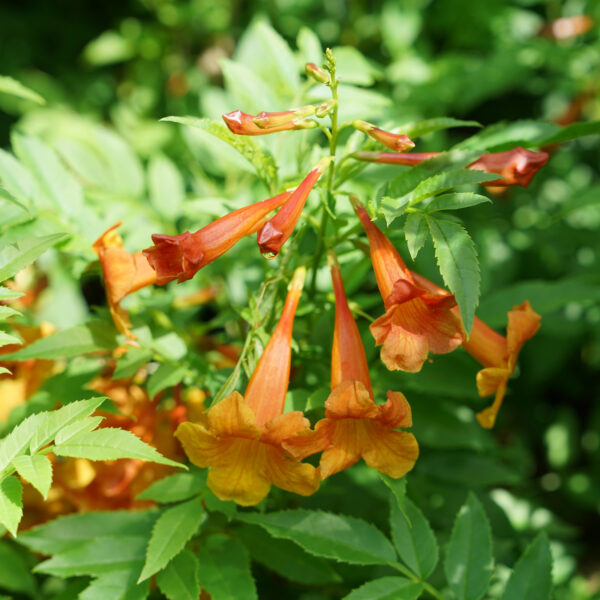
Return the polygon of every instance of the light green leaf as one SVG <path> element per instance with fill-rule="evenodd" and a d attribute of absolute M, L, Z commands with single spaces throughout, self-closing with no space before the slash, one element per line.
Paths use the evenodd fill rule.
<path fill-rule="evenodd" d="M 188 349 L 186 344 L 182 337 L 181 337 L 174 332 L 170 332 L 155 339 L 152 343 L 152 349 L 163 357 L 163 358 L 174 362 L 179 360 L 187 354 Z"/>
<path fill-rule="evenodd" d="M 36 92 L 25 86 L 21 83 L 11 77 L 5 76 L 0 76 L 0 93 L 4 93 L 10 95 L 24 99 L 29 100 L 41 105 L 45 104 L 44 98 Z"/>
<path fill-rule="evenodd" d="M 549 600 L 551 596 L 552 584 L 552 557 L 547 536 L 542 531 L 527 548 L 516 564 L 503 593 L 502 600 L 512 600 L 517 598 L 521 600 Z"/>
<path fill-rule="evenodd" d="M 567 142 L 584 136 L 593 135 L 600 135 L 600 121 L 591 121 L 593 122 L 575 123 L 563 128 L 551 135 L 536 140 L 531 144 L 540 147 Z"/>
<path fill-rule="evenodd" d="M 78 596 L 78 600 L 145 600 L 148 596 L 151 589 L 148 581 L 136 586 L 136 570 L 132 569 L 125 569 L 110 572 L 97 578 Z"/>
<path fill-rule="evenodd" d="M 414 260 L 424 245 L 428 235 L 427 223 L 422 213 L 412 213 L 407 215 L 404 231 L 405 237 L 411 258 Z"/>
<path fill-rule="evenodd" d="M 138 580 L 140 582 L 148 578 L 165 567 L 170 560 L 182 551 L 185 545 L 196 533 L 201 524 L 205 521 L 207 516 L 200 499 L 196 497 L 181 504 L 176 505 L 165 510 L 155 523 L 148 546 L 145 563 L 141 574 Z"/>
<path fill-rule="evenodd" d="M 62 444 L 58 444 L 53 447 L 53 453 L 59 456 L 67 456 L 85 458 L 92 460 L 113 460 L 123 458 L 131 458 L 144 460 L 181 468 L 186 468 L 184 465 L 163 457 L 160 453 L 129 431 L 116 428 L 103 428 L 98 430 L 77 435 Z"/>
<path fill-rule="evenodd" d="M 437 118 L 429 119 L 412 123 L 399 127 L 399 131 L 412 139 L 415 139 L 429 133 L 440 130 L 456 127 L 482 127 L 482 125 L 476 121 L 466 120 L 462 120 L 446 117 L 441 117 Z"/>
<path fill-rule="evenodd" d="M 296 42 L 299 52 L 303 68 L 306 62 L 312 62 L 319 65 L 323 59 L 323 52 L 321 42 L 319 38 L 312 29 L 302 26 L 299 31 Z"/>
<path fill-rule="evenodd" d="M 126 38 L 116 31 L 109 30 L 103 32 L 96 38 L 89 42 L 85 47 L 83 51 L 83 56 L 86 62 L 94 66 L 101 66 L 126 61 L 133 57 L 135 53 L 135 49 L 132 40 Z"/>
<path fill-rule="evenodd" d="M 182 472 L 174 474 L 159 480 L 153 483 L 136 498 L 143 500 L 153 500 L 160 503 L 169 503 L 182 501 L 197 495 L 206 488 L 206 472 L 194 468 L 187 472 Z"/>
<path fill-rule="evenodd" d="M 159 214 L 174 221 L 179 216 L 182 205 L 185 199 L 185 188 L 183 180 L 176 166 L 170 159 L 163 155 L 155 155 L 150 158 L 148 169 L 148 174 L 150 198 L 152 204 Z"/>
<path fill-rule="evenodd" d="M 6 246 L 0 250 L 0 281 L 6 280 L 36 260 L 40 255 L 66 237 L 67 234 L 60 233 L 41 237 L 26 238 L 14 245 Z"/>
<path fill-rule="evenodd" d="M 100 425 L 104 418 L 101 415 L 96 417 L 86 417 L 72 423 L 60 429 L 56 435 L 55 440 L 55 444 L 60 444 L 70 439 L 78 434 L 91 431 L 95 429 Z"/>
<path fill-rule="evenodd" d="M 15 198 L 24 204 L 30 211 L 39 193 L 38 185 L 32 175 L 26 167 L 11 154 L 1 149 L 0 150 L 0 185 L 6 190 Z"/>
<path fill-rule="evenodd" d="M 27 418 L 18 425 L 4 438 L 0 442 L 0 474 L 8 467 L 16 457 L 24 452 L 35 433 L 40 423 L 44 418 L 44 414 L 34 414 Z"/>
<path fill-rule="evenodd" d="M 470 493 L 466 502 L 460 510 L 456 518 L 447 550 L 444 566 L 449 585 L 458 600 L 479 600 L 486 593 L 493 569 L 492 541 L 490 527 L 483 508 L 474 494 Z"/>
<path fill-rule="evenodd" d="M 38 490 L 45 500 L 46 499 L 52 482 L 52 464 L 46 455 L 21 455 L 14 459 L 12 464 L 20 476 Z"/>
<path fill-rule="evenodd" d="M 354 590 L 343 599 L 346 600 L 415 600 L 420 597 L 423 591 L 423 584 L 413 582 L 405 578 L 390 576 L 380 578 L 369 582 Z"/>
<path fill-rule="evenodd" d="M 167 388 L 172 387 L 181 382 L 187 371 L 186 366 L 175 364 L 165 363 L 160 365 L 156 372 L 154 372 L 148 380 L 147 387 L 149 397 L 153 399 L 158 393 Z"/>
<path fill-rule="evenodd" d="M 443 218 L 428 215 L 426 218 L 433 241 L 437 260 L 443 280 L 455 297 L 460 309 L 463 325 L 467 333 L 470 332 L 476 308 L 479 301 L 480 272 L 476 249 L 470 236 L 461 224 Z"/>
<path fill-rule="evenodd" d="M 0 321 L 3 321 L 13 316 L 23 314 L 18 311 L 10 307 L 6 306 L 0 306 Z"/>
<path fill-rule="evenodd" d="M 491 203 L 491 200 L 487 197 L 479 194 L 468 192 L 462 193 L 452 193 L 440 195 L 434 198 L 423 207 L 423 211 L 432 212 L 442 210 L 454 210 L 463 209 L 483 203 Z"/>
<path fill-rule="evenodd" d="M 7 288 L 0 285 L 0 300 L 12 300 L 23 296 L 24 293 Z"/>
<path fill-rule="evenodd" d="M 250 562 L 246 551 L 239 541 L 231 537 L 223 535 L 213 535 L 205 540 L 200 550 L 197 554 L 199 562 L 198 576 L 201 587 L 205 589 L 213 600 L 257 600 L 257 595 L 255 586 L 250 569 Z"/>
<path fill-rule="evenodd" d="M 151 360 L 153 355 L 152 351 L 142 348 L 131 348 L 121 357 L 117 361 L 116 368 L 111 379 L 117 379 L 132 377 L 141 367 L 145 365 Z"/>
<path fill-rule="evenodd" d="M 277 168 L 272 156 L 250 137 L 233 134 L 224 124 L 208 119 L 200 119 L 192 117 L 166 117 L 161 121 L 168 121 L 182 124 L 187 126 L 199 128 L 218 138 L 232 147 L 251 163 L 256 170 L 258 177 L 263 180 L 270 190 L 275 184 L 277 179 Z"/>
<path fill-rule="evenodd" d="M 148 536 L 159 514 L 157 510 L 137 511 L 121 511 L 92 512 L 62 516 L 18 535 L 18 542 L 35 552 L 46 554 L 60 554 L 78 547 L 88 542 L 93 544 L 94 540 L 101 537 L 116 538 L 120 535 L 127 537 L 145 535 L 145 543 L 141 553 L 140 564 L 140 570 L 143 563 Z"/>
<path fill-rule="evenodd" d="M 272 536 L 291 540 L 312 554 L 354 564 L 385 564 L 395 560 L 395 553 L 389 540 L 375 527 L 356 518 L 315 511 L 301 510 L 291 510 L 265 514 L 251 513 L 239 513 L 236 518 L 248 523 L 259 525 L 268 531 Z"/>
<path fill-rule="evenodd" d="M 0 347 L 11 345 L 21 345 L 22 343 L 21 339 L 18 338 L 5 332 L 0 330 Z M 8 356 L 7 354 L 3 356 Z"/>
<path fill-rule="evenodd" d="M 16 536 L 18 525 L 22 517 L 23 512 L 22 503 L 22 495 L 23 489 L 21 483 L 17 477 L 12 475 L 0 480 L 0 524 L 5 526 L 8 531 L 14 536 Z"/>
<path fill-rule="evenodd" d="M 161 571 L 157 574 L 157 584 L 164 595 L 170 600 L 198 600 L 201 591 L 198 581 L 198 575 L 199 565 L 198 560 L 194 554 L 188 550 L 183 550 Z"/>
<path fill-rule="evenodd" d="M 113 536 L 101 536 L 73 546 L 47 560 L 40 563 L 35 567 L 34 571 L 62 577 L 69 577 L 81 575 L 99 576 L 116 571 L 131 570 L 136 571 L 141 568 L 148 539 L 143 530 L 136 536 L 120 534 Z"/>
<path fill-rule="evenodd" d="M 239 62 L 224 58 L 219 61 L 223 74 L 226 90 L 233 100 L 233 107 L 242 109 L 244 113 L 255 114 L 265 110 L 276 110 L 278 105 L 274 92 L 262 77 L 255 72 L 255 65 L 251 68 Z"/>
<path fill-rule="evenodd" d="M 404 502 L 405 513 L 401 511 L 394 498 L 391 502 L 391 510 L 390 519 L 392 539 L 400 557 L 413 573 L 417 575 L 422 579 L 426 579 L 433 571 L 437 563 L 439 552 L 436 538 L 426 518 L 418 507 L 407 497 Z"/>
<path fill-rule="evenodd" d="M 39 413 L 40 421 L 31 439 L 30 448 L 31 453 L 35 453 L 43 446 L 53 440 L 61 430 L 82 419 L 92 414 L 107 398 L 102 396 L 89 399 L 72 402 L 57 410 L 47 412 Z"/>
<path fill-rule="evenodd" d="M 23 349 L 2 358 L 9 360 L 28 360 L 33 358 L 44 359 L 70 358 L 91 352 L 102 350 L 112 350 L 117 346 L 116 331 L 113 327 L 102 321 L 91 321 L 91 322 L 60 331 L 34 342 Z"/>
<path fill-rule="evenodd" d="M 332 52 L 336 60 L 336 68 L 337 74 L 341 81 L 348 84 L 353 84 L 367 87 L 373 85 L 375 81 L 381 74 L 380 70 L 376 68 L 364 57 L 362 53 L 353 46 L 341 46 L 333 48 Z"/>

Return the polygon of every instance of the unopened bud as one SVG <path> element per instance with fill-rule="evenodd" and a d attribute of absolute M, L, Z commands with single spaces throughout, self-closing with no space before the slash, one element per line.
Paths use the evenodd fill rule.
<path fill-rule="evenodd" d="M 334 158 L 333 156 L 328 156 L 321 159 L 314 168 L 313 170 L 318 170 L 320 175 L 322 175 L 329 167 Z"/>
<path fill-rule="evenodd" d="M 319 118 L 323 118 L 336 106 L 337 102 L 334 98 L 326 101 L 319 105 L 316 109 L 315 115 Z"/>
<path fill-rule="evenodd" d="M 267 129 L 284 125 L 294 120 L 313 115 L 316 109 L 315 105 L 309 105 L 298 108 L 293 108 L 289 110 L 281 112 L 262 112 L 252 119 L 253 123 L 262 129 Z"/>
<path fill-rule="evenodd" d="M 294 289 L 300 291 L 302 290 L 304 284 L 306 272 L 306 268 L 303 266 L 299 266 L 295 271 L 288 287 L 288 291 Z"/>
<path fill-rule="evenodd" d="M 330 75 L 325 71 L 313 63 L 307 63 L 305 67 L 305 71 L 307 75 L 311 77 L 317 81 L 321 83 L 327 84 L 331 82 Z"/>
<path fill-rule="evenodd" d="M 292 121 L 294 129 L 310 129 L 318 127 L 318 125 L 316 121 L 308 119 L 300 119 Z"/>
<path fill-rule="evenodd" d="M 368 122 L 360 120 L 353 121 L 353 126 L 358 130 L 368 135 L 381 143 L 387 147 L 398 152 L 403 152 L 412 149 L 415 145 L 409 137 L 403 134 L 397 134 L 383 130 Z"/>

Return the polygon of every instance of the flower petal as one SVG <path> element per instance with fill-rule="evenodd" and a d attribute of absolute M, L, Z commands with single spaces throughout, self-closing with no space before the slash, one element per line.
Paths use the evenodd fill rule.
<path fill-rule="evenodd" d="M 363 450 L 363 457 L 366 463 L 373 468 L 393 478 L 400 478 L 413 468 L 419 454 L 418 444 L 413 434 L 404 432 L 394 431 L 375 422 L 364 422 L 365 436 L 369 438 L 365 443 Z"/>
<path fill-rule="evenodd" d="M 211 432 L 218 436 L 233 436 L 258 439 L 261 433 L 260 429 L 255 425 L 255 415 L 242 396 L 238 392 L 234 392 L 210 408 L 207 415 Z"/>
<path fill-rule="evenodd" d="M 359 418 L 375 418 L 378 414 L 378 409 L 370 393 L 361 381 L 344 381 L 332 391 L 325 403 L 325 413 L 327 418 L 332 419 Z"/>
<path fill-rule="evenodd" d="M 321 457 L 319 467 L 319 471 L 321 479 L 325 479 L 330 476 L 348 468 L 355 464 L 361 457 L 359 451 L 355 448 L 347 444 L 342 445 L 336 445 L 324 451 Z M 343 422 L 338 422 L 335 427 L 341 427 Z"/>
<path fill-rule="evenodd" d="M 315 426 L 315 430 L 305 430 L 292 437 L 285 440 L 282 445 L 291 455 L 298 459 L 302 459 L 306 457 L 322 451 L 331 445 L 335 431 L 335 422 L 329 419 L 321 419 Z"/>
<path fill-rule="evenodd" d="M 276 445 L 280 445 L 288 439 L 299 434 L 310 430 L 310 422 L 301 411 L 292 411 L 294 412 L 285 413 L 276 417 L 265 424 L 263 433 L 261 439 L 262 442 Z"/>
<path fill-rule="evenodd" d="M 477 413 L 476 417 L 481 426 L 485 428 L 490 429 L 494 426 L 498 412 L 502 404 L 506 391 L 508 377 L 497 380 L 497 386 L 495 392 L 495 396 L 493 404 L 485 409 Z M 479 373 L 492 370 L 493 369 L 485 369 L 479 372 L 477 382 L 479 388 Z"/>
<path fill-rule="evenodd" d="M 320 478 L 316 468 L 309 464 L 302 463 L 286 454 L 281 448 L 271 446 L 266 449 L 266 475 L 269 481 L 274 485 L 280 488 L 303 496 L 307 496 L 316 492 L 320 484 Z"/>
<path fill-rule="evenodd" d="M 509 364 L 513 369 L 522 346 L 526 341 L 533 337 L 540 327 L 541 316 L 533 311 L 529 301 L 525 301 L 522 305 L 513 307 L 513 310 L 508 312 L 507 339 L 507 346 L 509 354 Z"/>
<path fill-rule="evenodd" d="M 226 462 L 226 451 L 228 444 L 228 440 L 219 440 L 207 429 L 202 425 L 190 422 L 183 422 L 176 430 L 175 435 L 181 443 L 187 456 L 194 465 L 201 467 L 205 467 L 217 464 L 224 466 Z"/>
<path fill-rule="evenodd" d="M 399 392 L 387 391 L 387 402 L 382 406 L 378 406 L 379 414 L 378 421 L 387 426 L 393 428 L 407 428 L 412 426 L 412 415 L 410 405 L 404 395 Z"/>

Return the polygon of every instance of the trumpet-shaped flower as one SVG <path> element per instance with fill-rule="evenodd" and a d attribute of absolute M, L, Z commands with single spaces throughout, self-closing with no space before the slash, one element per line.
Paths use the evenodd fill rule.
<path fill-rule="evenodd" d="M 267 214 L 284 203 L 290 196 L 292 192 L 285 192 L 276 196 L 229 213 L 194 233 L 186 232 L 176 236 L 156 234 L 151 237 L 155 245 L 143 251 L 152 267 L 156 272 L 156 281 L 158 285 L 163 285 L 176 279 L 181 282 L 191 279 L 198 270 L 212 262 L 228 250 L 243 237 L 257 231 L 261 226 Z"/>
<path fill-rule="evenodd" d="M 414 148 L 415 144 L 409 137 L 403 134 L 398 134 L 383 130 L 368 122 L 361 120 L 356 120 L 352 122 L 354 128 L 368 135 L 387 147 L 398 152 L 402 152 Z"/>
<path fill-rule="evenodd" d="M 156 273 L 142 252 L 131 254 L 123 246 L 122 237 L 114 230 L 122 224 L 119 222 L 103 233 L 93 245 L 93 249 L 98 255 L 103 273 L 105 284 L 107 300 L 110 312 L 117 329 L 131 339 L 136 338 L 130 331 L 131 325 L 127 311 L 120 306 L 121 300 L 127 295 L 156 282 Z"/>
<path fill-rule="evenodd" d="M 258 232 L 257 237 L 257 242 L 262 253 L 270 258 L 277 256 L 282 246 L 291 235 L 301 214 L 309 194 L 313 187 L 320 177 L 327 169 L 333 157 L 325 157 L 310 172 L 290 196 L 286 200 L 284 205 L 273 218 L 266 222 Z"/>
<path fill-rule="evenodd" d="M 449 353 L 462 344 L 465 338 L 464 331 L 460 320 L 451 310 L 456 304 L 454 296 L 446 291 L 431 292 L 417 284 L 398 252 L 391 242 L 370 219 L 363 206 L 354 200 L 355 210 L 361 221 L 369 239 L 371 258 L 377 282 L 386 310 L 384 314 L 371 324 L 370 330 L 378 345 L 382 345 L 381 358 L 388 369 L 419 372 L 429 353 L 440 354 Z"/>
<path fill-rule="evenodd" d="M 254 505 L 261 501 L 268 493 L 272 485 L 306 496 L 315 492 L 319 485 L 319 475 L 312 465 L 302 463 L 286 449 L 286 441 L 291 437 L 308 432 L 310 424 L 300 411 L 283 413 L 289 379 L 293 320 L 303 284 L 304 268 L 297 270 L 291 282 L 281 318 L 251 378 L 244 397 L 235 391 L 209 409 L 196 423 L 188 422 L 181 424 L 176 433 L 192 463 L 198 466 L 210 468 L 207 482 L 211 490 L 221 499 L 232 500 L 242 505 Z"/>
<path fill-rule="evenodd" d="M 317 123 L 312 120 L 302 119 L 303 111 L 306 107 L 299 109 L 294 109 L 278 113 L 270 113 L 262 112 L 258 115 L 250 115 L 238 110 L 221 116 L 232 133 L 239 135 L 255 136 L 290 130 L 309 129 L 317 127 Z M 310 114 L 314 113 L 315 108 L 313 106 Z"/>
<path fill-rule="evenodd" d="M 394 478 L 400 477 L 412 469 L 418 457 L 418 445 L 413 434 L 395 430 L 410 427 L 412 423 L 410 406 L 402 393 L 388 391 L 386 404 L 375 405 L 365 352 L 358 329 L 348 306 L 340 271 L 335 255 L 329 257 L 336 303 L 335 323 L 331 367 L 331 392 L 325 404 L 325 418 L 318 422 L 314 431 L 300 434 L 288 441 L 286 445 L 298 458 L 323 451 L 319 468 L 321 477 L 325 478 L 353 465 L 362 457 L 368 465 Z"/>
<path fill-rule="evenodd" d="M 549 156 L 546 152 L 533 152 L 518 146 L 510 151 L 485 154 L 471 164 L 467 168 L 501 175 L 503 178 L 483 183 L 487 186 L 510 186 L 519 185 L 527 187 L 537 172 L 547 163 Z M 363 161 L 412 166 L 439 155 L 439 153 L 392 153 L 356 152 L 355 157 Z"/>

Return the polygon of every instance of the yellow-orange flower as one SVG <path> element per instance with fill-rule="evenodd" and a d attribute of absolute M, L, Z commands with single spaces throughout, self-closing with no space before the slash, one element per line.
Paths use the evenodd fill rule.
<path fill-rule="evenodd" d="M 156 282 L 156 273 L 142 252 L 132 254 L 124 248 L 121 236 L 115 230 L 121 225 L 120 221 L 103 233 L 92 246 L 99 258 L 104 277 L 107 300 L 110 312 L 117 329 L 131 339 L 136 339 L 130 330 L 131 325 L 127 311 L 120 306 L 121 300 L 127 295 Z"/>
<path fill-rule="evenodd" d="M 290 373 L 292 328 L 295 313 L 302 289 L 305 272 L 302 268 L 297 270 L 291 282 L 281 318 L 250 380 L 244 397 L 235 391 L 212 407 L 195 422 L 182 423 L 176 433 L 192 463 L 198 466 L 210 468 L 207 481 L 210 488 L 219 498 L 247 506 L 256 504 L 266 497 L 272 485 L 306 496 L 315 492 L 319 485 L 319 477 L 315 468 L 308 464 L 303 464 L 286 449 L 286 440 L 309 430 L 310 424 L 300 411 L 283 413 Z"/>
<path fill-rule="evenodd" d="M 419 372 L 429 353 L 440 354 L 449 353 L 462 344 L 465 338 L 464 332 L 460 319 L 450 310 L 457 305 L 453 295 L 443 290 L 432 292 L 417 284 L 395 247 L 370 219 L 363 206 L 357 201 L 353 200 L 355 210 L 361 221 L 369 239 L 371 258 L 378 286 L 386 309 L 385 313 L 371 324 L 370 330 L 377 344 L 382 345 L 381 358 L 388 369 Z"/>
<path fill-rule="evenodd" d="M 411 427 L 412 423 L 410 406 L 402 393 L 388 391 L 386 404 L 375 405 L 365 352 L 358 329 L 348 306 L 339 267 L 334 255 L 330 253 L 330 264 L 336 301 L 336 310 L 331 369 L 331 392 L 325 404 L 325 418 L 318 422 L 313 432 L 304 432 L 290 440 L 284 445 L 300 458 L 322 451 L 319 470 L 321 477 L 325 478 L 353 465 L 362 457 L 368 465 L 394 478 L 400 477 L 412 469 L 418 457 L 418 446 L 414 435 L 395 429 Z"/>

